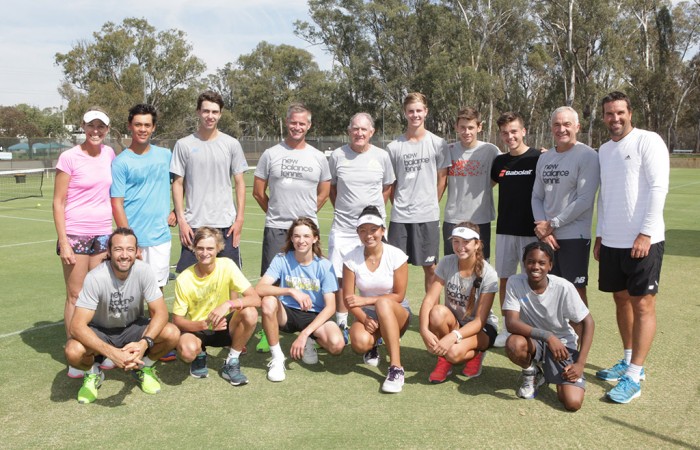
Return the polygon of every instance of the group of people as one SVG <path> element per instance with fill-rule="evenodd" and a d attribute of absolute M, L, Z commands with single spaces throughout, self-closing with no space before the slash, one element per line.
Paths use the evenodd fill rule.
<path fill-rule="evenodd" d="M 584 368 L 595 331 L 586 296 L 593 210 L 599 186 L 597 231 L 593 254 L 600 262 L 599 289 L 613 293 L 625 356 L 611 368 L 598 371 L 596 377 L 619 383 L 606 394 L 613 402 L 626 403 L 640 395 L 643 365 L 655 332 L 655 303 L 664 245 L 663 209 L 669 174 L 668 149 L 657 134 L 632 127 L 630 98 L 615 91 L 602 100 L 603 118 L 612 138 L 597 151 L 576 140 L 580 126 L 576 110 L 561 106 L 550 117 L 554 147 L 547 152 L 527 146 L 523 117 L 510 111 L 496 120 L 506 152 L 477 139 L 483 125 L 478 111 L 470 107 L 459 111 L 454 125 L 459 141 L 450 144 L 424 128 L 429 104 L 422 93 L 408 93 L 403 104 L 407 130 L 383 150 L 371 144 L 375 122 L 366 112 L 353 115 L 348 126 L 349 143 L 333 151 L 329 159 L 306 142 L 312 114 L 303 104 L 291 104 L 286 115 L 287 134 L 283 141 L 263 153 L 255 170 L 253 196 L 266 215 L 263 233 L 261 277 L 255 287 L 241 273 L 240 239 L 244 221 L 246 160 L 239 142 L 216 128 L 224 103 L 220 95 L 208 90 L 197 98 L 198 131 L 178 141 L 172 151 L 150 144 L 158 114 L 151 105 L 135 105 L 127 117 L 133 143 L 118 156 L 104 142 L 111 120 L 97 107 L 84 114 L 85 142 L 62 154 L 57 165 L 54 215 L 66 286 L 65 317 L 69 376 L 84 378 L 77 400 L 85 404 L 95 400 L 106 368 L 131 370 L 145 393 L 157 393 L 161 388 L 153 364 L 174 348 L 196 378 L 208 377 L 207 346 L 230 348 L 220 375 L 234 386 L 248 383 L 239 362 L 262 314 L 262 330 L 255 350 L 272 353 L 266 377 L 275 383 L 286 379 L 286 356 L 280 345 L 280 332 L 298 333 L 287 352 L 305 364 L 317 364 L 319 345 L 332 355 L 340 354 L 348 343 L 370 366 L 379 366 L 382 343 L 390 361 L 382 392 L 399 393 L 405 381 L 399 343 L 413 316 L 406 296 L 409 264 L 423 267 L 425 294 L 419 312 L 419 331 L 428 351 L 438 358 L 428 380 L 443 383 L 458 363 L 467 377 L 479 377 L 487 349 L 499 345 L 523 373 L 517 396 L 532 399 L 545 381 L 556 385 L 559 398 L 567 410 L 578 411 L 584 399 Z M 170 226 L 178 225 L 181 246 L 171 323 L 161 291 L 169 277 Z M 317 213 L 330 197 L 335 212 L 329 235 L 327 259 L 322 255 Z M 490 266 L 491 223 L 496 217 L 492 189 L 499 185 L 494 267 Z M 447 191 L 442 228 L 445 256 L 440 260 L 440 200 Z M 502 329 L 492 307 L 497 292 L 504 318 Z M 388 227 L 384 205 L 393 202 Z M 144 299 L 151 317 L 144 319 Z M 170 213 L 170 190 L 175 211 Z M 112 216 L 118 228 L 112 233 Z"/>

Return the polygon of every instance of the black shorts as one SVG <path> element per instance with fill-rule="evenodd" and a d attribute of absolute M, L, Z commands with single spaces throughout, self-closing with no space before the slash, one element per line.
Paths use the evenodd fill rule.
<path fill-rule="evenodd" d="M 226 233 L 228 232 L 229 228 L 219 228 L 223 236 L 225 246 L 223 250 L 217 254 L 217 257 L 226 257 L 234 261 L 241 270 L 242 268 L 242 262 L 238 247 L 233 247 L 231 236 L 226 237 Z M 184 245 L 181 248 L 181 254 L 176 267 L 176 272 L 180 273 L 189 267 L 197 263 L 197 260 L 194 252 Z M 193 229 L 193 233 L 196 233 L 197 229 Z"/>
<path fill-rule="evenodd" d="M 417 266 L 430 266 L 437 264 L 439 255 L 439 221 L 422 223 L 404 223 L 390 222 L 388 234 L 388 243 L 404 251 L 408 256 L 408 263 Z"/>
<path fill-rule="evenodd" d="M 560 247 L 554 254 L 554 263 L 551 274 L 564 278 L 572 283 L 578 288 L 585 287 L 588 283 L 588 270 L 590 255 L 590 239 L 563 239 L 557 241 Z"/>
<path fill-rule="evenodd" d="M 297 309 L 291 308 L 280 302 L 281 306 L 283 307 L 287 317 L 287 322 L 283 325 L 279 325 L 279 330 L 286 333 L 293 333 L 304 330 L 318 316 L 319 312 L 308 311 L 304 311 Z M 327 320 L 332 322 L 332 317 Z"/>
<path fill-rule="evenodd" d="M 491 222 L 483 224 L 478 224 L 480 239 L 483 245 L 483 253 L 484 259 L 489 260 L 490 256 L 491 236 Z M 450 255 L 454 253 L 450 237 L 453 230 L 456 226 L 455 224 L 444 222 L 442 226 L 443 242 L 444 246 L 443 250 L 444 256 Z"/>
<path fill-rule="evenodd" d="M 486 323 L 482 329 L 481 331 L 483 331 L 487 336 L 489 340 L 488 344 L 488 348 L 492 348 L 495 342 L 498 332 L 497 328 L 491 324 L 487 323 Z"/>
<path fill-rule="evenodd" d="M 287 229 L 278 229 L 265 227 L 263 234 L 261 269 L 260 275 L 263 276 L 268 268 L 272 260 L 277 254 L 282 252 L 286 242 L 286 238 L 288 231 Z"/>
<path fill-rule="evenodd" d="M 133 342 L 137 342 L 142 339 L 144 333 L 150 322 L 150 319 L 143 317 L 139 317 L 131 324 L 124 328 L 104 328 L 90 323 L 89 326 L 101 340 L 117 348 L 122 348 L 128 344 Z"/>
<path fill-rule="evenodd" d="M 615 292 L 627 290 L 630 295 L 635 297 L 651 294 L 656 294 L 658 290 L 664 251 L 665 242 L 662 241 L 651 245 L 648 255 L 643 258 L 631 258 L 631 248 L 621 249 L 607 247 L 601 244 L 600 253 L 599 276 L 599 290 L 606 292 Z"/>
<path fill-rule="evenodd" d="M 232 338 L 230 334 L 229 327 L 230 321 L 234 313 L 231 314 L 227 315 L 225 320 L 227 325 L 226 329 L 217 331 L 207 330 L 192 332 L 191 333 L 200 339 L 202 343 L 202 350 L 205 351 L 207 346 L 216 347 L 230 347 L 232 343 Z"/>

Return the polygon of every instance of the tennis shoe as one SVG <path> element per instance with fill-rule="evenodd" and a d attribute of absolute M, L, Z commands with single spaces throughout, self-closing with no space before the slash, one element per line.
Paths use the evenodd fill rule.
<path fill-rule="evenodd" d="M 512 333 L 508 332 L 505 326 L 497 336 L 494 342 L 494 347 L 501 348 L 505 347 L 507 339 L 511 334 Z"/>
<path fill-rule="evenodd" d="M 404 384 L 404 369 L 396 366 L 391 365 L 389 369 L 387 376 L 381 387 L 382 391 L 386 393 L 397 393 L 401 392 Z"/>
<path fill-rule="evenodd" d="M 522 369 L 522 384 L 517 391 L 517 396 L 526 399 L 533 399 L 537 394 L 539 387 L 544 384 L 544 376 L 542 370 L 537 366 L 534 368 Z"/>
<path fill-rule="evenodd" d="M 77 379 L 84 378 L 85 374 L 85 372 L 72 366 L 69 366 L 68 369 L 67 376 L 70 378 Z"/>
<path fill-rule="evenodd" d="M 241 372 L 240 367 L 240 362 L 238 358 L 228 358 L 222 369 L 222 377 L 230 382 L 234 386 L 244 385 L 248 383 L 247 377 Z"/>
<path fill-rule="evenodd" d="M 208 378 L 207 357 L 207 352 L 200 352 L 197 356 L 190 364 L 190 376 L 197 378 Z"/>
<path fill-rule="evenodd" d="M 268 367 L 267 376 L 268 380 L 274 382 L 279 382 L 283 381 L 286 377 L 285 358 L 274 358 L 268 363 Z"/>
<path fill-rule="evenodd" d="M 101 363 L 99 364 L 99 368 L 102 370 L 110 370 L 116 367 L 116 364 L 110 359 L 105 357 Z"/>
<path fill-rule="evenodd" d="M 160 393 L 161 389 L 160 381 L 159 381 L 155 367 L 151 366 L 144 366 L 143 368 L 136 370 L 132 371 L 133 376 L 139 383 L 142 391 L 147 394 L 156 394 Z"/>
<path fill-rule="evenodd" d="M 436 366 L 429 376 L 429 381 L 434 384 L 443 383 L 452 372 L 452 364 L 443 357 L 438 355 Z"/>
<path fill-rule="evenodd" d="M 265 333 L 264 330 L 259 330 L 261 331 L 255 335 L 261 340 L 257 343 L 256 348 L 256 352 L 261 353 L 269 353 L 270 351 L 270 347 Z"/>
<path fill-rule="evenodd" d="M 614 402 L 624 404 L 628 403 L 641 395 L 641 384 L 635 382 L 627 375 L 623 375 L 616 386 L 606 393 L 607 397 Z"/>
<path fill-rule="evenodd" d="M 94 402 L 98 397 L 98 390 L 104 379 L 104 373 L 101 370 L 97 373 L 85 373 L 82 386 L 78 393 L 77 399 L 80 404 L 86 404 Z"/>
<path fill-rule="evenodd" d="M 596 377 L 603 380 L 608 381 L 617 381 L 621 379 L 621 377 L 625 375 L 629 365 L 624 359 L 620 359 L 615 365 L 608 369 L 603 369 L 596 372 Z M 642 368 L 640 375 L 640 380 L 644 380 L 646 377 L 644 368 Z"/>
<path fill-rule="evenodd" d="M 349 329 L 348 325 L 344 323 L 339 325 L 340 328 L 343 335 L 343 337 L 345 345 L 348 345 L 350 342 Z"/>
<path fill-rule="evenodd" d="M 177 355 L 175 350 L 171 350 L 159 359 L 159 361 L 166 362 L 168 362 L 173 361 L 177 359 Z"/>
<path fill-rule="evenodd" d="M 477 377 L 481 375 L 483 365 L 483 361 L 485 358 L 486 352 L 477 351 L 475 357 L 468 361 L 466 363 L 462 372 L 466 376 L 472 378 Z"/>
<path fill-rule="evenodd" d="M 315 345 L 315 340 L 310 337 L 308 337 L 305 345 L 304 350 L 302 357 L 302 361 L 306 364 L 312 365 L 318 363 L 318 354 Z"/>
<path fill-rule="evenodd" d="M 367 352 L 363 356 L 363 360 L 365 364 L 375 367 L 379 366 L 379 354 L 377 345 L 375 345 Z"/>

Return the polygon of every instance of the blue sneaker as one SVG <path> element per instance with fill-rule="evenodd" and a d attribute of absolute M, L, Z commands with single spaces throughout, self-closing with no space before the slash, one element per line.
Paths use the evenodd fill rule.
<path fill-rule="evenodd" d="M 634 382 L 628 375 L 623 375 L 620 379 L 617 385 L 606 394 L 609 399 L 617 403 L 625 404 L 638 397 L 641 395 L 641 384 Z"/>
<path fill-rule="evenodd" d="M 617 362 L 614 366 L 608 369 L 603 369 L 596 372 L 596 377 L 603 380 L 608 381 L 619 381 L 626 372 L 629 365 L 623 358 Z M 640 379 L 643 380 L 645 379 L 645 371 L 643 367 L 640 374 Z"/>
<path fill-rule="evenodd" d="M 238 358 L 231 358 L 227 360 L 222 369 L 222 377 L 230 382 L 234 386 L 244 385 L 248 383 L 247 377 L 241 372 L 240 367 L 240 363 Z"/>
<path fill-rule="evenodd" d="M 200 352 L 195 359 L 191 362 L 190 369 L 190 376 L 197 378 L 208 378 L 207 357 L 207 352 Z"/>

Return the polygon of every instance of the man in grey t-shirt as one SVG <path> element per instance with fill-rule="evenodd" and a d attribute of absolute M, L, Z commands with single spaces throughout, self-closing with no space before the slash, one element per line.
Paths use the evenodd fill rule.
<path fill-rule="evenodd" d="M 97 390 L 105 376 L 100 369 L 101 360 L 105 357 L 110 359 L 116 367 L 132 371 L 145 393 L 154 394 L 160 392 L 160 384 L 153 366 L 158 359 L 176 346 L 180 334 L 178 328 L 168 322 L 168 311 L 154 273 L 148 264 L 136 259 L 138 243 L 134 232 L 128 228 L 117 228 L 110 238 L 108 244 L 108 259 L 88 273 L 76 303 L 76 309 L 70 325 L 71 338 L 66 345 L 65 355 L 70 365 L 85 371 L 83 385 L 78 394 L 78 402 L 91 403 L 97 399 Z M 144 299 L 147 303 L 150 319 L 144 317 Z"/>
<path fill-rule="evenodd" d="M 303 104 L 295 103 L 288 108 L 286 117 L 287 135 L 283 142 L 266 150 L 262 155 L 255 170 L 253 196 L 266 214 L 263 242 L 261 276 L 265 273 L 273 257 L 280 252 L 285 242 L 286 233 L 293 220 L 302 217 L 308 217 L 317 222 L 317 212 L 324 204 L 328 198 L 330 189 L 330 176 L 329 166 L 324 154 L 306 142 L 305 137 L 311 126 L 311 113 Z"/>
<path fill-rule="evenodd" d="M 446 141 L 426 130 L 424 122 L 428 112 L 427 99 L 422 93 L 409 93 L 403 101 L 403 111 L 408 123 L 406 132 L 387 146 L 396 178 L 391 197 L 393 205 L 388 235 L 389 243 L 399 248 L 409 256 L 409 263 L 416 266 L 422 266 L 424 271 L 424 285 L 426 292 L 432 281 L 438 258 L 440 233 L 439 229 L 440 209 L 439 202 L 444 192 L 447 178 L 447 169 L 451 163 L 446 150 Z"/>
<path fill-rule="evenodd" d="M 197 228 L 207 226 L 221 230 L 225 238 L 225 248 L 218 256 L 228 257 L 241 266 L 239 247 L 244 218 L 245 200 L 246 196 L 244 174 L 248 167 L 240 143 L 234 138 L 218 130 L 217 126 L 224 103 L 220 94 L 207 90 L 199 96 L 197 103 L 197 113 L 199 117 L 199 124 L 196 132 L 178 141 L 174 146 L 170 169 L 173 176 L 172 190 L 175 213 L 179 227 L 182 248 L 176 271 L 180 272 L 197 262 L 191 249 L 193 236 Z M 236 203 L 235 207 L 232 196 L 232 175 L 235 183 Z"/>
<path fill-rule="evenodd" d="M 565 106 L 556 109 L 551 115 L 551 127 L 555 145 L 553 149 L 542 154 L 537 163 L 531 203 L 535 225 L 535 233 L 539 239 L 549 244 L 556 251 L 552 274 L 562 277 L 573 283 L 585 304 L 587 304 L 586 289 L 587 284 L 591 237 L 591 230 L 594 202 L 600 179 L 598 155 L 591 147 L 577 141 L 576 137 L 580 127 L 578 115 L 574 109 Z"/>

